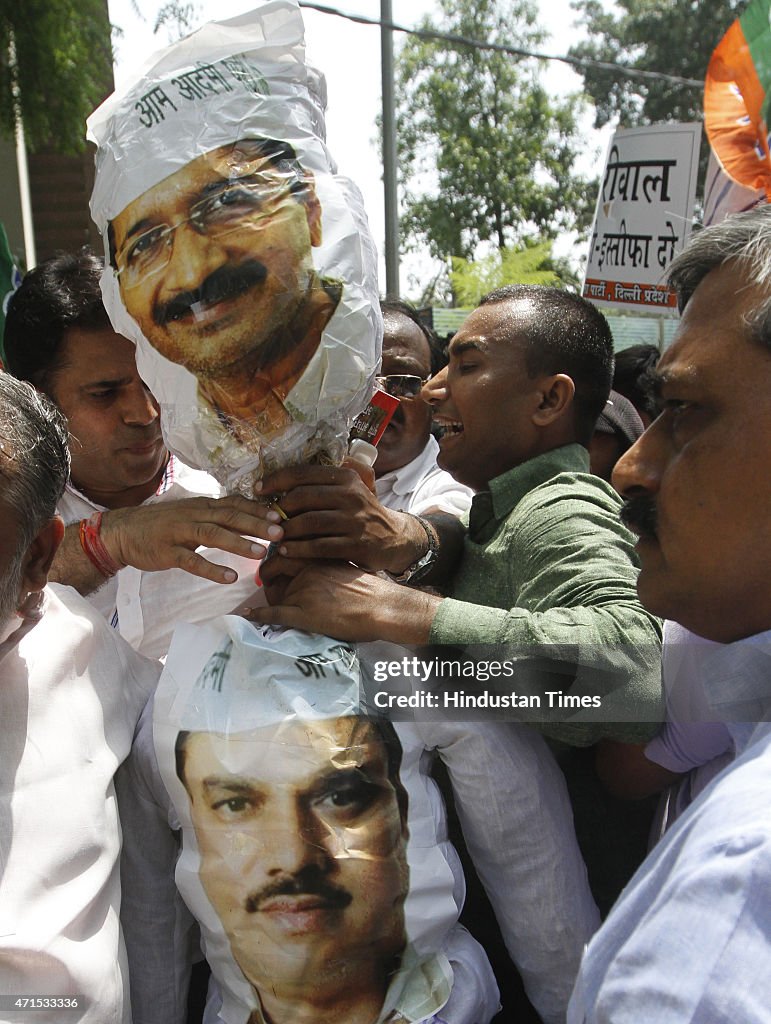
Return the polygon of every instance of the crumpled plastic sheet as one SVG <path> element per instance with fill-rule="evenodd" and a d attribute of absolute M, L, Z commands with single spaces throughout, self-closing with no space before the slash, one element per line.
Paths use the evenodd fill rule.
<path fill-rule="evenodd" d="M 229 490 L 250 494 L 252 481 L 281 466 L 318 461 L 339 462 L 345 453 L 349 424 L 367 403 L 380 357 L 382 326 L 378 303 L 377 260 L 360 193 L 338 170 L 325 144 L 326 87 L 323 76 L 305 63 L 302 15 L 295 0 L 270 0 L 246 15 L 209 25 L 149 58 L 136 79 L 109 97 L 88 119 L 88 136 L 98 146 L 91 213 L 104 241 L 106 266 L 102 282 L 104 301 L 115 330 L 136 342 L 138 370 L 160 404 L 164 436 L 170 448 L 189 464 L 209 471 Z"/>

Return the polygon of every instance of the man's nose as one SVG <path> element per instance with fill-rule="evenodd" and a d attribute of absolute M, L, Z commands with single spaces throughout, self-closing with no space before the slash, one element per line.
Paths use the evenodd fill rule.
<path fill-rule="evenodd" d="M 147 426 L 155 422 L 159 416 L 159 407 L 154 397 L 142 380 L 138 378 L 130 386 L 125 389 L 121 411 L 123 421 L 128 425 Z"/>
<path fill-rule="evenodd" d="M 177 225 L 169 240 L 170 249 L 168 262 L 162 273 L 164 289 L 173 292 L 190 291 L 198 287 L 213 270 L 222 265 L 223 257 L 219 246 L 207 235 L 198 231 L 193 223 L 188 220 Z"/>
<path fill-rule="evenodd" d="M 667 448 L 663 425 L 659 419 L 653 422 L 635 443 L 621 457 L 615 465 L 612 475 L 612 485 L 623 497 L 631 497 L 642 492 L 654 493 L 658 491 L 661 477 L 667 457 Z"/>
<path fill-rule="evenodd" d="M 294 875 L 311 866 L 327 872 L 333 863 L 333 857 L 329 848 L 329 832 L 311 810 L 306 808 L 296 808 L 293 813 L 285 815 L 282 822 L 274 827 L 266 826 L 262 836 L 266 873 L 268 877 L 285 874 Z"/>
<path fill-rule="evenodd" d="M 447 398 L 447 366 L 435 375 L 431 377 L 421 389 L 420 397 L 426 403 L 433 406 L 438 405 Z"/>

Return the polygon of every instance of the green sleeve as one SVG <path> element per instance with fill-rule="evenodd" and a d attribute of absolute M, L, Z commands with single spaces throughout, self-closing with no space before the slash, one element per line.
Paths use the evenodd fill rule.
<path fill-rule="evenodd" d="M 522 502 L 505 528 L 497 558 L 507 558 L 510 592 L 516 594 L 516 607 L 492 607 L 451 598 L 443 600 L 432 624 L 430 642 L 465 646 L 470 657 L 522 661 L 522 678 L 516 689 L 536 693 L 558 688 L 574 696 L 597 695 L 603 706 L 574 712 L 560 708 L 540 708 L 542 721 L 530 720 L 535 711 L 523 713 L 523 718 L 551 737 L 579 747 L 607 737 L 627 742 L 645 742 L 657 729 L 663 713 L 660 660 L 661 627 L 659 621 L 642 608 L 637 595 L 633 538 L 619 522 L 616 508 L 604 499 L 580 498 L 551 487 L 547 498 L 535 491 Z M 527 669 L 537 656 L 539 670 Z M 480 589 L 491 600 L 496 594 Z M 543 672 L 544 660 L 551 670 Z"/>

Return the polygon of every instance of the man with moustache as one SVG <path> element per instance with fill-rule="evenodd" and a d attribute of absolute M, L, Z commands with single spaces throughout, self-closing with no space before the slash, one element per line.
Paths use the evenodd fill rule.
<path fill-rule="evenodd" d="M 764 206 L 698 232 L 668 270 L 683 315 L 674 342 L 659 362 L 653 378 L 662 412 L 616 467 L 614 483 L 626 500 L 624 518 L 638 536 L 640 598 L 650 610 L 677 622 L 700 638 L 702 686 L 714 717 L 726 723 L 737 751 L 736 758 L 700 795 L 644 862 L 586 953 L 567 1016 L 571 1024 L 649 1020 L 664 1024 L 760 1024 L 768 1019 L 771 991 L 768 895 L 771 884 L 771 820 L 767 809 L 771 782 L 771 589 L 771 525 L 769 521 L 771 440 L 771 206 Z"/>
<path fill-rule="evenodd" d="M 262 1014 L 252 1014 L 254 1023 L 290 1024 L 304 1018 L 339 1023 L 377 1020 L 406 944 L 404 905 L 410 880 L 407 864 L 407 795 L 399 777 L 402 749 L 391 723 L 355 716 L 310 720 L 297 719 L 238 733 L 180 732 L 176 747 L 178 775 L 188 793 L 200 857 L 200 879 L 224 929 L 235 960 L 259 997 Z"/>
<path fill-rule="evenodd" d="M 29 272 L 8 305 L 5 329 L 7 368 L 45 393 L 68 419 L 72 463 L 71 476 L 58 508 L 68 527 L 51 569 L 51 579 L 77 588 L 142 653 L 155 658 L 165 655 L 173 626 L 182 609 L 192 622 L 232 609 L 245 598 L 260 599 L 254 580 L 256 561 L 265 549 L 245 537 L 260 535 L 274 540 L 278 515 L 257 504 L 236 496 L 222 498 L 219 486 L 205 473 L 194 471 L 169 454 L 161 437 L 159 407 L 138 374 L 133 343 L 114 332 L 103 305 L 100 284 L 102 262 L 88 249 L 56 255 Z"/>
<path fill-rule="evenodd" d="M 118 916 L 121 896 L 118 866 L 121 840 L 113 781 L 118 766 L 128 754 L 138 718 L 156 684 L 160 666 L 137 655 L 78 594 L 68 587 L 46 586 L 47 573 L 65 529 L 55 507 L 64 488 L 69 464 L 66 425 L 55 407 L 30 386 L 0 372 L 0 722 L 0 996 L 3 1020 L 13 1024 L 30 1019 L 56 1024 L 68 1019 L 90 1024 L 131 1024 L 128 969 Z"/>
<path fill-rule="evenodd" d="M 210 962 L 226 988 L 231 953 L 262 994 L 255 960 L 273 958 L 288 997 L 303 995 L 302 944 L 308 943 L 314 964 L 303 976 L 320 993 L 325 974 L 331 1009 L 344 1007 L 342 964 L 318 971 L 321 953 L 350 961 L 350 977 L 371 978 L 383 956 L 372 957 L 373 946 L 395 948 L 397 905 L 401 900 L 400 839 L 406 842 L 407 803 L 397 784 L 399 762 L 388 725 L 362 720 L 359 672 L 340 664 L 352 652 L 333 640 L 256 629 L 241 619 L 227 617 L 206 626 L 180 626 L 170 649 L 154 715 L 144 714 L 121 785 L 121 814 L 133 805 L 138 814 L 156 816 L 152 843 L 125 818 L 133 882 L 127 886 L 125 925 L 132 973 L 132 999 L 143 1021 L 167 1020 L 158 1010 L 166 997 L 147 998 L 158 989 L 178 930 L 170 876 L 177 852 L 171 829 L 182 827 L 187 851 L 177 865 L 177 885 L 199 921 L 209 950 L 223 950 L 223 924 L 231 941 L 225 957 Z M 433 753 L 445 762 L 480 876 L 500 879 L 497 907 L 539 1015 L 550 1024 L 561 1023 L 582 949 L 599 922 L 572 827 L 565 783 L 542 738 L 523 725 L 493 722 L 424 721 L 396 725 L 403 752 L 400 777 L 415 813 L 415 844 L 408 850 L 412 888 L 404 911 L 414 930 L 399 967 L 401 980 L 409 980 L 409 1005 L 433 1005 L 438 1024 L 481 1024 L 496 1015 L 498 991 L 487 960 L 468 932 L 456 924 L 464 899 L 463 875 L 447 836 L 443 805 L 428 775 Z M 340 882 L 351 895 L 349 928 L 361 941 L 333 937 L 334 912 L 295 930 L 289 905 L 273 904 L 268 916 L 252 913 L 272 881 L 299 887 Z M 414 955 L 435 949 L 444 934 L 441 950 L 453 969 L 451 988 L 435 975 L 437 960 Z M 360 937 L 368 899 L 379 908 L 368 939 Z M 348 713 L 339 691 L 347 673 L 352 711 Z M 146 903 L 152 904 L 155 927 L 148 938 Z M 283 928 L 299 931 L 296 939 L 274 940 Z M 368 981 L 370 995 L 383 988 Z M 274 948 L 286 946 L 285 962 Z M 402 991 L 395 976 L 392 996 Z"/>
<path fill-rule="evenodd" d="M 548 951 L 564 972 L 597 924 L 575 839 L 566 834 L 561 819 L 567 805 L 564 784 L 540 737 L 523 728 L 520 743 L 502 751 L 500 727 L 483 725 L 476 743 L 449 722 L 392 724 L 370 713 L 360 697 L 361 676 L 354 651 L 326 638 L 256 629 L 241 619 L 229 616 L 201 627 L 181 626 L 173 640 L 153 712 L 145 711 L 120 789 L 139 810 L 158 809 L 152 847 L 125 822 L 133 869 L 145 885 L 129 885 L 126 924 L 135 1010 L 143 1021 L 167 1020 L 158 1008 L 166 996 L 150 1001 L 178 935 L 168 875 L 153 852 L 166 847 L 171 864 L 177 859 L 170 828 L 183 829 L 185 851 L 176 868 L 179 889 L 201 925 L 212 966 L 233 1020 L 247 1019 L 256 997 L 233 972 L 233 956 L 267 1008 L 272 997 L 266 974 L 283 1001 L 269 1019 L 348 1021 L 356 1005 L 363 1021 L 435 1019 L 453 1024 L 483 1024 L 497 1013 L 497 987 L 482 949 L 456 921 L 463 901 L 462 875 L 446 836 L 444 816 L 428 772 L 428 750 L 440 745 L 452 764 L 453 779 L 471 817 L 486 815 L 477 835 L 479 863 L 488 864 L 503 856 L 527 804 L 540 811 L 527 840 L 527 854 L 507 872 L 512 885 L 500 898 L 514 921 L 527 883 L 558 895 L 561 920 Z M 541 968 L 541 928 L 522 941 L 524 958 L 542 999 L 543 1019 L 556 1023 L 564 1017 L 565 977 Z M 506 775 L 482 808 L 472 782 L 493 762 Z M 156 925 L 141 948 L 134 945 L 144 931 L 149 900 Z M 553 786 L 558 806 L 542 806 Z"/>
<path fill-rule="evenodd" d="M 199 393 L 224 426 L 245 444 L 252 433 L 269 438 L 291 421 L 286 398 L 305 371 L 341 298 L 340 283 L 321 279 L 314 269 L 311 249 L 321 244 L 321 209 L 311 173 L 300 166 L 293 148 L 286 142 L 263 138 L 244 138 L 199 156 L 134 199 L 109 222 L 110 260 L 117 274 L 122 301 L 148 341 L 162 356 L 185 367 L 197 377 Z"/>
<path fill-rule="evenodd" d="M 473 493 L 436 465 L 439 448 L 431 433 L 431 410 L 420 398 L 420 390 L 427 380 L 443 368 L 446 359 L 434 332 L 421 322 L 414 307 L 397 300 L 387 299 L 380 302 L 384 323 L 381 375 L 376 383 L 401 401 L 378 445 L 378 455 L 374 466 L 376 495 L 382 506 L 397 511 L 402 510 L 418 515 L 433 511 L 459 515 L 468 510 Z"/>

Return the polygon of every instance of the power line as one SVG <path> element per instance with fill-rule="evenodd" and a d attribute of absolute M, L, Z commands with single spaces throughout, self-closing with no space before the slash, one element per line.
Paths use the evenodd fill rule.
<path fill-rule="evenodd" d="M 511 56 L 535 58 L 540 60 L 557 61 L 579 68 L 591 67 L 611 71 L 632 78 L 647 80 L 665 81 L 686 87 L 703 89 L 704 81 L 669 74 L 628 67 L 619 64 L 586 58 L 545 54 L 503 44 L 484 42 L 453 34 L 444 33 L 433 30 L 410 28 L 388 21 L 344 12 L 336 8 L 306 0 L 299 0 L 299 6 L 344 18 L 357 23 L 382 27 L 424 39 L 437 40 L 478 49 L 503 53 Z"/>

